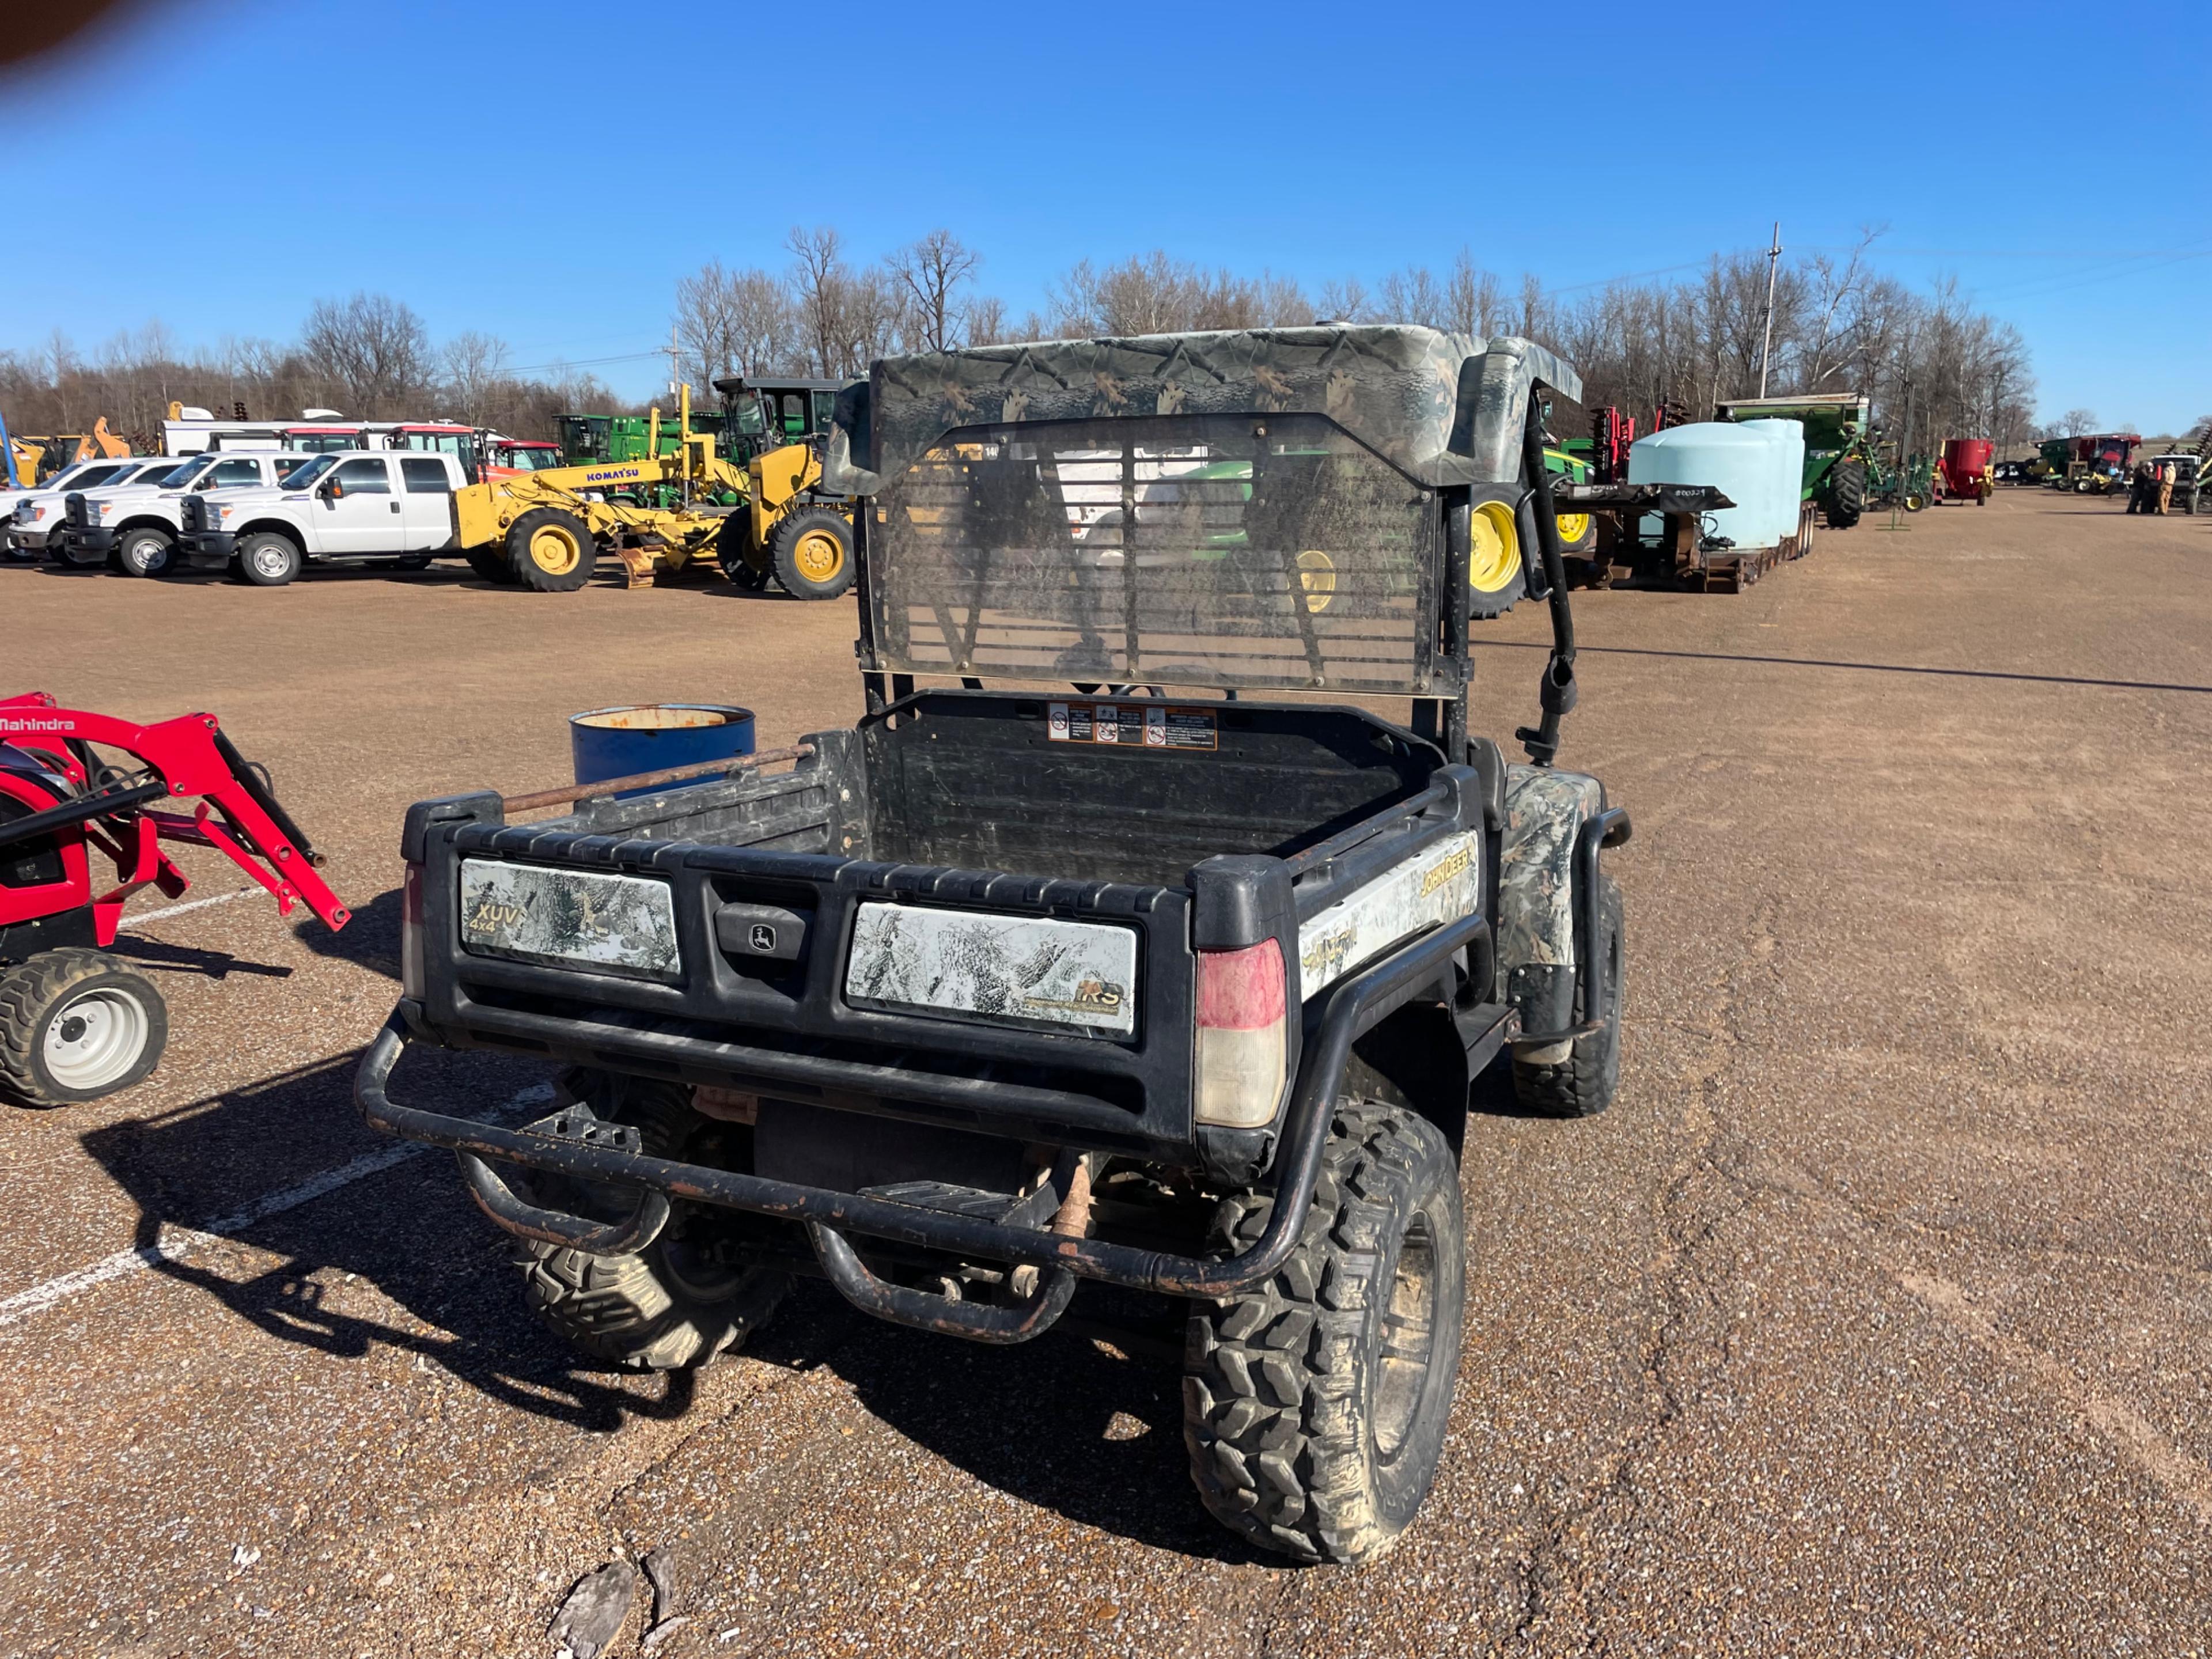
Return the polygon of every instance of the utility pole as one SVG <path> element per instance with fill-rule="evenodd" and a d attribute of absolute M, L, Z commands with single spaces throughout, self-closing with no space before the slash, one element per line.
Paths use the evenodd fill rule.
<path fill-rule="evenodd" d="M 680 375 L 678 337 L 677 325 L 672 321 L 670 346 L 665 349 L 671 360 L 670 379 L 668 387 L 669 395 L 673 398 L 678 395 Z"/>
<path fill-rule="evenodd" d="M 1779 223 L 1775 221 L 1771 245 L 1768 252 L 1770 269 L 1763 321 L 1763 333 L 1759 396 L 1763 399 L 1767 393 L 1772 322 L 1778 260 L 1784 248 L 1779 240 Z"/>

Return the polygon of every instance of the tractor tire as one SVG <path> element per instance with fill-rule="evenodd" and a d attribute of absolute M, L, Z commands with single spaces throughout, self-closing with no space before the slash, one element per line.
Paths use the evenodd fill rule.
<path fill-rule="evenodd" d="M 750 592 L 765 591 L 773 572 L 766 563 L 756 563 L 748 514 L 734 512 L 725 520 L 714 539 L 714 555 L 719 567 L 732 585 Z"/>
<path fill-rule="evenodd" d="M 1865 468 L 1859 461 L 1838 461 L 1831 471 L 1825 508 L 1830 528 L 1848 529 L 1855 526 L 1863 514 L 1865 503 Z"/>
<path fill-rule="evenodd" d="M 1386 1551 L 1413 1520 L 1437 1474 L 1457 1372 L 1464 1312 L 1465 1233 L 1458 1165 L 1441 1131 L 1408 1109 L 1348 1098 L 1339 1103 L 1302 1237 L 1286 1263 L 1261 1287 L 1220 1301 L 1193 1303 L 1185 1353 L 1184 1436 L 1193 1477 L 1205 1506 L 1222 1524 L 1255 1545 L 1306 1562 L 1362 1563 Z M 1249 1191 L 1224 1199 L 1214 1219 L 1214 1246 L 1234 1255 L 1256 1242 L 1272 1212 L 1273 1194 Z"/>
<path fill-rule="evenodd" d="M 176 550 L 174 538 L 162 530 L 149 527 L 126 532 L 118 540 L 114 557 L 122 574 L 149 578 L 165 575 L 174 568 Z"/>
<path fill-rule="evenodd" d="M 502 544 L 495 546 L 477 546 L 466 550 L 464 556 L 473 572 L 483 580 L 496 585 L 516 586 L 516 580 Z"/>
<path fill-rule="evenodd" d="M 302 550 L 289 537 L 277 532 L 259 532 L 245 537 L 238 547 L 234 566 L 240 580 L 250 585 L 275 587 L 288 585 L 298 577 L 305 563 Z"/>
<path fill-rule="evenodd" d="M 573 1346 L 603 1360 L 638 1370 L 668 1370 L 701 1364 L 736 1346 L 770 1317 L 789 1288 L 790 1275 L 729 1243 L 726 1212 L 678 1200 L 667 1226 L 643 1251 L 626 1255 L 599 1255 L 541 1243 L 525 1243 L 520 1256 L 526 1304 L 539 1321 Z M 566 1080 L 601 1118 L 635 1127 L 647 1155 L 677 1158 L 699 1139 L 729 1133 L 732 1127 L 696 1113 L 686 1087 L 596 1072 L 574 1072 Z"/>
<path fill-rule="evenodd" d="M 94 949 L 67 948 L 36 954 L 0 977 L 0 1087 L 28 1106 L 50 1107 L 92 1101 L 137 1084 L 154 1071 L 164 1050 L 167 1032 L 167 1006 L 152 984 Z"/>
<path fill-rule="evenodd" d="M 1524 1060 L 1517 1052 L 1512 1059 L 1512 1080 L 1516 1100 L 1523 1110 L 1535 1115 L 1564 1119 L 1593 1116 L 1607 1109 L 1617 1090 L 1620 1070 L 1621 1018 L 1624 984 L 1624 908 L 1620 891 L 1611 878 L 1601 876 L 1600 914 L 1612 994 L 1601 1029 L 1568 1045 L 1565 1057 L 1547 1060 Z M 1579 1025 L 1586 1017 L 1579 984 L 1573 1003 L 1573 1023 Z"/>
<path fill-rule="evenodd" d="M 846 592 L 854 579 L 851 527 L 838 512 L 818 507 L 802 510 L 780 521 L 770 532 L 770 550 L 775 578 L 787 592 L 802 599 L 831 599 Z"/>
<path fill-rule="evenodd" d="M 568 592 L 582 587 L 590 579 L 599 555 L 596 543 L 586 524 L 574 515 L 559 508 L 544 507 L 525 514 L 509 528 L 504 546 L 512 578 L 519 586 L 540 592 Z"/>

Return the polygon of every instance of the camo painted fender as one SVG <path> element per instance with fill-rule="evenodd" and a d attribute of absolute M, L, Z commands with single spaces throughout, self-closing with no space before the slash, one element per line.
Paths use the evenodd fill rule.
<path fill-rule="evenodd" d="M 1498 928 L 1498 975 L 1511 995 L 1516 969 L 1576 966 L 1572 878 L 1573 848 L 1582 823 L 1604 809 L 1603 788 L 1594 777 L 1566 771 L 1516 763 L 1506 768 L 1504 829 L 1501 844 Z"/>

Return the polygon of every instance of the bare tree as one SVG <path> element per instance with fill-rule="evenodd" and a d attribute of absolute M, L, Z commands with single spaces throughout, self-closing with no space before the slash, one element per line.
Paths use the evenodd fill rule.
<path fill-rule="evenodd" d="M 2097 429 L 2097 418 L 2094 411 L 2087 409 L 2076 407 L 2067 410 L 2060 416 L 2058 423 L 2059 435 L 2069 438 L 2089 434 Z"/>
<path fill-rule="evenodd" d="M 967 301 L 963 310 L 962 328 L 968 343 L 975 346 L 991 345 L 1019 337 L 1011 333 L 1005 301 L 995 296 L 985 295 Z"/>
<path fill-rule="evenodd" d="M 715 379 L 733 374 L 793 372 L 805 367 L 794 304 L 782 283 L 758 267 L 731 270 L 716 259 L 678 283 L 676 325 L 683 377 L 702 392 Z"/>
<path fill-rule="evenodd" d="M 310 311 L 301 343 L 307 357 L 344 393 L 350 414 L 373 417 L 395 414 L 426 392 L 431 380 L 428 333 L 420 317 L 404 304 L 386 296 L 357 293 L 346 301 L 318 301 Z"/>
<path fill-rule="evenodd" d="M 918 347 L 943 351 L 958 344 L 963 308 L 958 295 L 963 286 L 970 282 L 980 264 L 980 257 L 941 228 L 891 254 L 885 264 L 901 295 L 909 325 L 906 331 Z"/>
<path fill-rule="evenodd" d="M 1477 268 L 1469 252 L 1463 248 L 1455 257 L 1446 294 L 1446 313 L 1452 330 L 1480 339 L 1494 332 L 1503 314 L 1503 289 L 1499 280 L 1493 273 Z"/>
<path fill-rule="evenodd" d="M 509 349 L 505 341 L 478 331 L 465 331 L 448 342 L 440 355 L 445 374 L 445 397 L 453 414 L 473 424 L 489 424 L 490 402 L 495 388 L 506 379 Z"/>

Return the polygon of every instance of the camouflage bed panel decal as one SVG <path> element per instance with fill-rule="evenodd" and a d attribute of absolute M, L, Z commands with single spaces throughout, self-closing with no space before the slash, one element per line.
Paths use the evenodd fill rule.
<path fill-rule="evenodd" d="M 1449 836 L 1415 859 L 1314 915 L 1301 925 L 1299 935 L 1301 994 L 1307 998 L 1397 942 L 1426 928 L 1470 915 L 1480 906 L 1480 837 L 1472 831 Z"/>
<path fill-rule="evenodd" d="M 618 874 L 556 869 L 471 859 L 460 866 L 459 915 L 462 943 L 471 952 L 538 963 L 587 967 L 632 976 L 672 977 L 680 967 L 671 889 L 665 881 Z"/>
<path fill-rule="evenodd" d="M 857 1005 L 934 1011 L 949 1015 L 1029 1027 L 1050 1026 L 1101 1035 L 1134 1035 L 1137 933 L 1128 927 L 869 902 L 858 910 L 846 978 L 846 998 Z"/>
<path fill-rule="evenodd" d="M 1505 830 L 1502 842 L 1498 927 L 1498 969 L 1501 980 L 1514 969 L 1528 965 L 1571 967 L 1576 962 L 1571 892 L 1574 842 L 1582 823 L 1601 809 L 1601 789 L 1594 777 L 1518 763 L 1507 768 Z"/>

